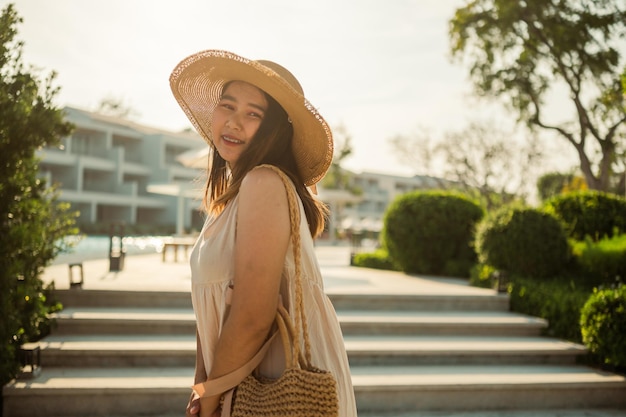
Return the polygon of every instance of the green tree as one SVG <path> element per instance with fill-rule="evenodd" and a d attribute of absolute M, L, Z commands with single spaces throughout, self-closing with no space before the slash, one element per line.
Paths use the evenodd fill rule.
<path fill-rule="evenodd" d="M 471 79 L 478 95 L 502 98 L 518 115 L 520 121 L 533 128 L 555 132 L 569 142 L 575 149 L 579 158 L 580 168 L 590 189 L 608 191 L 614 186 L 620 169 L 626 171 L 623 161 L 617 156 L 623 155 L 626 144 L 625 130 L 626 114 L 621 78 L 622 64 L 618 44 L 625 34 L 626 14 L 623 1 L 607 0 L 473 0 L 457 10 L 450 22 L 449 32 L 452 56 L 460 60 L 466 58 L 470 68 Z M 564 85 L 566 92 L 563 97 L 572 103 L 571 120 L 560 122 L 549 116 L 546 101 L 549 94 L 558 94 Z"/>
<path fill-rule="evenodd" d="M 333 129 L 334 143 L 334 156 L 327 174 L 322 181 L 322 187 L 329 189 L 334 189 L 347 190 L 350 186 L 350 180 L 351 178 L 349 172 L 344 169 L 343 164 L 347 158 L 353 153 L 352 142 L 352 138 L 343 124 L 339 126 Z"/>
<path fill-rule="evenodd" d="M 570 173 L 551 172 L 543 175 L 537 180 L 537 187 L 539 198 L 543 201 L 562 193 L 579 190 L 583 190 L 587 188 L 583 178 Z"/>
<path fill-rule="evenodd" d="M 129 105 L 126 104 L 123 98 L 118 98 L 111 96 L 107 96 L 100 101 L 96 111 L 97 112 L 104 115 L 127 119 L 131 119 L 134 117 L 139 116 L 139 113 Z"/>
<path fill-rule="evenodd" d="M 55 308 L 47 297 L 40 275 L 43 269 L 64 247 L 62 237 L 76 233 L 74 226 L 76 216 L 68 211 L 68 205 L 56 201 L 56 195 L 53 188 L 48 188 L 38 177 L 38 161 L 34 151 L 43 147 L 58 144 L 60 138 L 71 133 L 71 126 L 63 120 L 63 112 L 51 103 L 57 91 L 52 85 L 54 73 L 42 81 L 34 70 L 25 68 L 21 60 L 23 44 L 15 40 L 18 25 L 22 21 L 10 3 L 2 11 L 0 17 L 0 123 L 0 235 L 1 258 L 0 263 L 0 386 L 14 377 L 19 369 L 17 362 L 17 352 L 20 345 L 26 342 L 36 340 L 46 331 L 49 325 L 48 313 Z"/>

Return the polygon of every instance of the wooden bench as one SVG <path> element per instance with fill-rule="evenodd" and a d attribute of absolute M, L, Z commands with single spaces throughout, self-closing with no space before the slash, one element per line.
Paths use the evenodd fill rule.
<path fill-rule="evenodd" d="M 195 244 L 196 238 L 190 238 L 170 238 L 165 240 L 164 243 L 162 253 L 162 262 L 166 262 L 166 255 L 169 248 L 173 249 L 174 256 L 173 261 L 178 263 L 178 251 L 179 247 L 184 248 L 185 261 L 188 257 L 188 249 Z"/>

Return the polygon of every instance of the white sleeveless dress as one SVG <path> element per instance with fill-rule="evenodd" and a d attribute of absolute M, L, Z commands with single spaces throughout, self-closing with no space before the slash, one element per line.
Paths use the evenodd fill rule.
<path fill-rule="evenodd" d="M 234 262 L 233 258 L 238 202 L 238 197 L 234 197 L 219 216 L 208 218 L 191 254 L 192 292 L 192 300 L 204 361 L 207 371 L 212 367 L 214 351 L 220 334 L 226 308 L 226 295 L 229 284 L 234 278 Z M 351 380 L 349 366 L 341 331 L 334 308 L 324 291 L 322 278 L 316 257 L 313 243 L 302 204 L 298 197 L 301 216 L 300 229 L 301 239 L 303 298 L 304 309 L 307 320 L 311 344 L 312 364 L 317 367 L 332 372 L 337 381 L 339 398 L 339 417 L 357 417 L 354 393 Z M 294 313 L 289 301 L 293 299 L 294 261 L 292 244 L 290 243 L 282 274 L 281 291 L 283 300 L 295 322 Z M 284 358 L 280 341 L 276 339 L 269 352 L 260 367 L 261 373 L 268 377 L 277 378 L 284 370 Z"/>

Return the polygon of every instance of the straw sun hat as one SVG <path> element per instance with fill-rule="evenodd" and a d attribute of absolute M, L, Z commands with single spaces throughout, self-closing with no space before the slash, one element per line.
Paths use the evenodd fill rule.
<path fill-rule="evenodd" d="M 186 58 L 177 65 L 170 76 L 170 83 L 174 96 L 193 125 L 205 140 L 212 144 L 211 131 L 212 114 L 220 98 L 224 84 L 230 81 L 243 81 L 254 85 L 274 98 L 286 111 L 293 125 L 294 132 L 292 150 L 301 176 L 306 186 L 313 186 L 324 176 L 331 163 L 333 152 L 332 132 L 322 117 L 304 96 L 302 88 L 297 80 L 288 70 L 271 61 L 256 61 L 247 59 L 226 51 L 208 50 L 197 53 Z"/>

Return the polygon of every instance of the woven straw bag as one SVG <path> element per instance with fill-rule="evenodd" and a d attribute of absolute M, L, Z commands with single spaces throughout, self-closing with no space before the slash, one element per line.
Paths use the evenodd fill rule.
<path fill-rule="evenodd" d="M 288 314 L 281 305 L 276 320 L 285 350 L 286 368 L 282 375 L 275 380 L 250 375 L 243 380 L 235 390 L 231 417 L 289 416 L 296 417 L 317 417 L 338 416 L 338 404 L 336 382 L 332 374 L 314 367 L 307 363 L 302 355 L 295 356 L 294 348 L 297 344 L 293 339 L 294 329 Z"/>
<path fill-rule="evenodd" d="M 266 342 L 252 359 L 242 367 L 225 376 L 196 385 L 193 388 L 201 398 L 225 393 L 222 405 L 222 417 L 338 417 L 338 402 L 337 383 L 334 376 L 328 371 L 322 370 L 312 365 L 310 343 L 307 324 L 303 306 L 301 268 L 300 227 L 300 211 L 295 191 L 287 176 L 279 169 L 270 165 L 262 165 L 277 172 L 284 183 L 288 199 L 290 215 L 292 244 L 294 253 L 295 271 L 295 303 L 294 301 L 295 325 L 281 302 L 277 311 L 275 322 L 278 329 Z M 279 378 L 271 379 L 256 375 L 255 370 L 262 361 L 272 342 L 279 335 L 281 338 L 284 351 L 286 368 Z"/>

